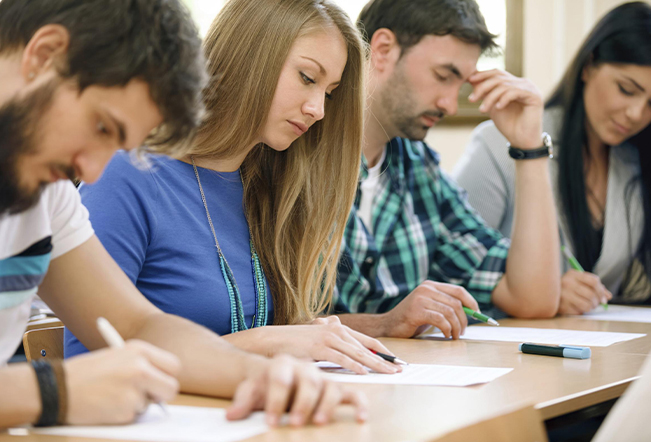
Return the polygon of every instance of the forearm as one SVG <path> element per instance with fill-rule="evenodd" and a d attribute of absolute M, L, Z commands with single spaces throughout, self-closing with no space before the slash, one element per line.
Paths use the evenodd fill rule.
<path fill-rule="evenodd" d="M 352 329 L 371 337 L 375 338 L 387 336 L 383 314 L 339 314 L 338 316 L 342 324 L 347 326 Z"/>
<path fill-rule="evenodd" d="M 179 379 L 182 392 L 228 398 L 232 397 L 239 383 L 244 379 L 249 364 L 266 364 L 268 359 L 248 353 L 230 344 L 226 340 L 214 333 L 190 321 L 177 316 L 160 313 L 149 315 L 140 329 L 136 330 L 134 335 L 129 337 L 143 340 L 175 354 L 181 359 L 182 369 Z"/>
<path fill-rule="evenodd" d="M 41 406 L 40 395 L 35 374 L 32 368 L 27 364 L 14 364 L 8 367 L 0 369 L 0 418 L 0 428 L 8 428 L 19 425 L 36 422 L 40 415 L 41 411 Z"/>
<path fill-rule="evenodd" d="M 514 224 L 511 237 L 511 245 L 506 266 L 506 273 L 502 281 L 504 296 L 494 296 L 496 305 L 512 316 L 521 317 L 550 317 L 556 314 L 560 298 L 560 283 L 559 246 L 555 207 L 549 174 L 549 160 L 545 158 L 533 160 L 521 160 L 516 162 L 516 186 Z"/>
<path fill-rule="evenodd" d="M 222 337 L 228 343 L 244 351 L 268 357 L 271 357 L 279 353 L 278 349 L 275 343 L 274 339 L 270 339 L 272 332 L 271 328 L 275 326 L 267 326 L 263 327 L 254 328 L 226 335 Z"/>

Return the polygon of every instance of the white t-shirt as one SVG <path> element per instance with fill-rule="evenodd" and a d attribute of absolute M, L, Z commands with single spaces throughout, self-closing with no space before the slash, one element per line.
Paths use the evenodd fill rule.
<path fill-rule="evenodd" d="M 14 215 L 0 215 L 0 366 L 5 364 L 15 351 L 21 340 L 29 317 L 31 301 L 47 271 L 50 261 L 74 249 L 92 237 L 94 233 L 89 220 L 88 212 L 81 202 L 80 196 L 72 183 L 66 180 L 48 185 L 44 190 L 38 204 L 27 211 Z"/>
<path fill-rule="evenodd" d="M 379 160 L 373 167 L 368 169 L 368 178 L 361 182 L 360 187 L 361 192 L 359 208 L 357 214 L 364 223 L 370 233 L 373 233 L 372 218 L 372 206 L 380 176 L 382 166 L 386 157 L 386 146 Z"/>

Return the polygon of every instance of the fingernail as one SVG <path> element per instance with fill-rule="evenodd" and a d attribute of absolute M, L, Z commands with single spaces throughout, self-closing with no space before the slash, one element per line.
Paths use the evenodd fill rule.
<path fill-rule="evenodd" d="M 480 113 L 481 112 L 485 112 L 485 105 L 482 104 L 479 108 Z"/>
<path fill-rule="evenodd" d="M 268 425 L 272 427 L 273 427 L 277 426 L 278 422 L 278 417 L 274 415 L 270 414 L 267 414 L 266 419 Z"/>
<path fill-rule="evenodd" d="M 314 418 L 314 422 L 318 424 L 325 424 L 326 422 L 326 416 L 324 413 L 320 412 L 316 414 Z"/>
<path fill-rule="evenodd" d="M 470 101 L 474 101 L 475 97 L 474 93 L 471 93 L 468 97 L 468 98 Z"/>
<path fill-rule="evenodd" d="M 302 415 L 298 414 L 292 414 L 290 417 L 290 424 L 293 426 L 301 426 L 303 422 L 303 420 Z"/>

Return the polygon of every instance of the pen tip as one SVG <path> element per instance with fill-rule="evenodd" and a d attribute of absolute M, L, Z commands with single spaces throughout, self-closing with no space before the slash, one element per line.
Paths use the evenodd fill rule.
<path fill-rule="evenodd" d="M 488 323 L 491 325 L 495 326 L 499 326 L 499 323 L 495 320 L 491 318 L 491 319 L 488 320 Z"/>

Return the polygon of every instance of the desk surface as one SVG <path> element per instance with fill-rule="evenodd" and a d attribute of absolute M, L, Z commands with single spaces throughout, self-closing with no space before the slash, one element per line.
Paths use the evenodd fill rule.
<path fill-rule="evenodd" d="M 292 441 L 322 441 L 343 440 L 370 441 L 427 440 L 519 407 L 534 404 L 545 420 L 620 396 L 636 375 L 651 347 L 651 324 L 596 321 L 573 318 L 558 318 L 537 321 L 511 319 L 500 321 L 503 326 L 551 328 L 619 332 L 648 333 L 645 337 L 603 348 L 592 347 L 592 359 L 579 360 L 529 355 L 519 353 L 517 343 L 459 341 L 382 339 L 386 346 L 403 359 L 413 363 L 422 363 L 515 368 L 512 372 L 484 385 L 466 388 L 376 385 L 360 385 L 359 388 L 368 394 L 370 405 L 370 418 L 367 424 L 359 425 L 353 422 L 351 411 L 343 408 L 339 411 L 337 423 L 320 428 L 309 428 L 296 430 L 278 429 L 249 440 L 259 442 Z M 172 403 L 186 405 L 224 407 L 228 405 L 227 401 L 193 396 L 181 395 Z M 0 433 L 0 442 L 59 441 L 65 439 L 42 436 L 10 436 Z M 69 438 L 70 442 L 83 440 Z"/>

